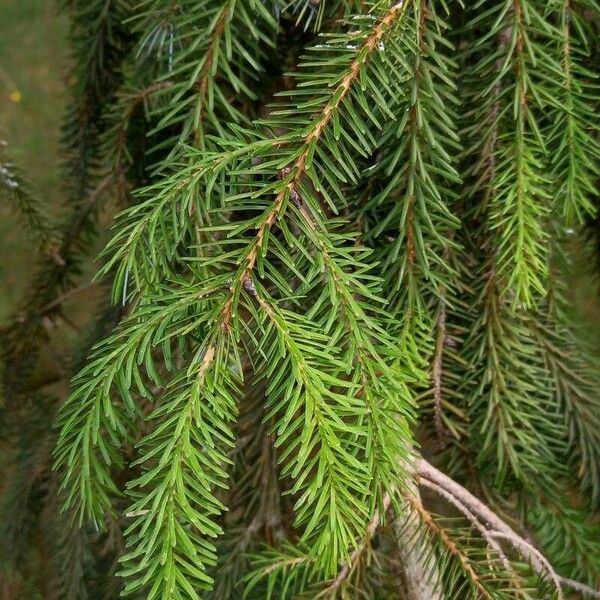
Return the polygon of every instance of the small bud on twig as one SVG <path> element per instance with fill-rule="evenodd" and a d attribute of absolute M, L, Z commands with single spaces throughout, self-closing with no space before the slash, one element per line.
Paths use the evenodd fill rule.
<path fill-rule="evenodd" d="M 255 285 L 253 281 L 248 275 L 244 275 L 243 282 L 243 286 L 246 291 L 251 295 L 254 297 L 257 297 L 257 291 Z"/>

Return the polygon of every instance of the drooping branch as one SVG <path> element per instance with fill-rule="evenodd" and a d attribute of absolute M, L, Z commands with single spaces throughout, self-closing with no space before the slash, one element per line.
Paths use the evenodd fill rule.
<path fill-rule="evenodd" d="M 227 0 L 220 9 L 218 16 L 210 35 L 210 41 L 208 49 L 205 54 L 204 62 L 196 83 L 197 92 L 195 101 L 198 125 L 193 128 L 193 132 L 194 142 L 200 146 L 204 146 L 204 128 L 202 123 L 204 119 L 206 110 L 207 98 L 210 86 L 210 80 L 214 75 L 219 54 L 218 50 L 226 31 L 227 24 L 235 4 L 235 1 Z"/>
<path fill-rule="evenodd" d="M 19 216 L 22 220 L 31 237 L 41 251 L 51 252 L 56 240 L 56 233 L 52 220 L 43 207 L 40 201 L 29 187 L 19 171 L 7 158 L 4 154 L 5 141 L 0 138 L 0 200 L 6 199 L 9 205 Z"/>
<path fill-rule="evenodd" d="M 593 598 L 600 598 L 600 591 L 595 590 L 588 586 L 557 575 L 547 559 L 529 542 L 516 532 L 502 519 L 480 500 L 465 488 L 422 458 L 415 460 L 415 474 L 419 481 L 426 480 L 434 485 L 433 489 L 439 488 L 445 492 L 441 496 L 450 500 L 457 508 L 464 507 L 478 519 L 485 527 L 489 536 L 498 539 L 506 539 L 525 558 L 529 560 L 536 573 L 545 579 L 549 578 L 551 583 L 556 587 L 559 597 L 562 598 L 562 586 L 577 590 Z"/>
<path fill-rule="evenodd" d="M 380 21 L 363 45 L 363 51 L 352 63 L 320 114 L 315 117 L 308 131 L 301 140 L 299 151 L 293 164 L 289 166 L 284 180 L 285 184 L 277 193 L 270 208 L 266 212 L 254 236 L 249 245 L 243 262 L 231 286 L 231 293 L 223 304 L 218 325 L 220 329 L 227 330 L 232 317 L 235 299 L 243 287 L 252 294 L 254 287 L 252 276 L 265 238 L 280 217 L 285 205 L 285 199 L 294 197 L 309 166 L 308 162 L 318 142 L 334 118 L 334 114 L 351 91 L 355 82 L 359 79 L 362 69 L 372 53 L 377 50 L 380 42 L 389 27 L 404 14 L 408 2 L 400 1 L 393 6 Z M 207 353 L 212 349 L 214 355 L 214 349 L 211 345 Z"/>
<path fill-rule="evenodd" d="M 563 588 L 568 588 L 592 598 L 600 598 L 600 592 L 580 582 L 559 575 L 542 553 L 512 528 L 490 508 L 460 484 L 422 458 L 417 458 L 414 463 L 414 474 L 418 484 L 429 489 L 455 507 L 468 520 L 497 555 L 507 573 L 511 575 L 516 586 L 520 587 L 518 576 L 498 540 L 506 540 L 521 555 L 530 562 L 533 569 L 541 577 L 551 582 L 555 588 L 559 599 L 564 599 Z M 417 488 L 410 486 L 402 492 L 410 511 L 409 520 L 418 518 L 441 539 L 445 548 L 459 560 L 465 572 L 484 598 L 491 598 L 467 556 L 435 521 L 420 499 Z M 411 590 L 411 600 L 429 600 L 441 598 L 441 588 L 434 583 L 439 580 L 439 574 L 428 573 L 429 566 L 423 565 L 417 552 L 413 549 L 413 560 L 409 560 L 411 552 L 405 552 L 402 558 L 404 570 L 409 574 L 409 566 L 417 577 L 408 582 Z M 352 553 L 349 562 L 343 565 L 335 579 L 326 589 L 328 593 L 340 588 L 351 574 L 381 523 L 380 515 L 376 513 L 367 528 L 363 540 Z M 416 533 L 413 526 L 409 534 L 403 533 L 398 526 L 398 538 L 405 550 L 414 541 Z M 390 497 L 386 496 L 384 506 L 390 507 Z"/>

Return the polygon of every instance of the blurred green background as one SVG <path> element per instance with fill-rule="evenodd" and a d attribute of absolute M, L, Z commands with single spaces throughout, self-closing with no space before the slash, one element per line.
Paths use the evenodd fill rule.
<path fill-rule="evenodd" d="M 61 203 L 59 153 L 60 128 L 65 102 L 65 79 L 68 68 L 67 23 L 58 13 L 56 0 L 0 0 L 0 140 L 7 142 L 10 157 L 19 167 L 49 212 L 56 213 Z M 35 254 L 22 229 L 12 213 L 0 204 L 0 321 L 6 317 L 10 309 L 19 298 L 35 269 Z"/>

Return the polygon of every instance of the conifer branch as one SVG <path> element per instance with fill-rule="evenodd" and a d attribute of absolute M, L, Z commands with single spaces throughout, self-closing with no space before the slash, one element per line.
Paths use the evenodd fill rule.
<path fill-rule="evenodd" d="M 502 279 L 502 297 L 508 297 L 513 305 L 529 306 L 536 303 L 535 297 L 545 294 L 548 258 L 546 250 L 547 233 L 543 224 L 548 214 L 547 177 L 543 175 L 543 159 L 546 147 L 538 122 L 545 82 L 536 81 L 532 74 L 533 66 L 540 60 L 549 71 L 555 71 L 556 64 L 533 32 L 539 31 L 543 41 L 550 36 L 549 29 L 534 3 L 527 0 L 511 1 L 495 6 L 488 14 L 488 24 L 477 46 L 484 53 L 470 75 L 484 81 L 474 99 L 479 105 L 473 111 L 476 121 L 469 129 L 469 134 L 482 136 L 473 144 L 489 157 L 490 143 L 493 151 L 492 163 L 495 179 L 491 180 L 488 189 L 483 181 L 477 180 L 476 189 L 483 187 L 489 200 L 487 215 L 488 231 L 497 237 L 496 256 L 497 270 Z M 492 63 L 489 56 L 496 57 Z M 498 41 L 494 49 L 495 37 Z"/>
<path fill-rule="evenodd" d="M 438 525 L 428 511 L 423 507 L 421 503 L 415 496 L 407 495 L 406 498 L 408 503 L 428 529 L 435 535 L 439 537 L 444 546 L 450 554 L 458 559 L 464 571 L 467 575 L 473 585 L 485 600 L 493 600 L 493 596 L 488 592 L 481 581 L 479 576 L 473 567 L 469 559 L 443 528 Z"/>
<path fill-rule="evenodd" d="M 347 580 L 361 555 L 370 543 L 380 525 L 381 520 L 379 512 L 377 510 L 372 519 L 366 528 L 365 535 L 359 546 L 352 551 L 349 562 L 340 569 L 336 577 L 319 596 L 335 595 L 337 591 L 344 583 Z M 383 500 L 382 507 L 382 513 L 387 512 L 391 503 L 391 495 L 386 495 Z"/>
<path fill-rule="evenodd" d="M 518 577 L 499 543 L 497 542 L 492 533 L 489 532 L 473 512 L 443 488 L 427 479 L 423 478 L 419 480 L 419 484 L 424 487 L 431 490 L 449 502 L 459 510 L 473 526 L 483 538 L 488 545 L 498 556 L 506 572 L 510 574 L 517 588 L 519 586 Z"/>
<path fill-rule="evenodd" d="M 598 526 L 589 520 L 589 509 L 585 506 L 573 507 L 565 497 L 563 488 L 551 495 L 545 495 L 535 499 L 529 512 L 530 524 L 534 531 L 538 544 L 557 571 L 594 587 L 598 587 L 599 571 L 597 566 L 600 549 Z"/>
<path fill-rule="evenodd" d="M 204 62 L 195 85 L 198 89 L 196 103 L 197 107 L 194 111 L 197 115 L 196 119 L 199 125 L 194 128 L 194 140 L 196 144 L 200 143 L 202 145 L 203 122 L 210 80 L 216 70 L 216 59 L 218 56 L 218 49 L 235 5 L 235 0 L 227 0 L 220 9 L 211 34 L 211 40 L 207 51 L 204 58 Z"/>
<path fill-rule="evenodd" d="M 566 228 L 581 223 L 588 216 L 594 217 L 596 209 L 593 199 L 599 193 L 594 174 L 598 172 L 600 161 L 600 143 L 598 136 L 589 131 L 588 123 L 593 111 L 591 104 L 598 99 L 598 92 L 588 83 L 585 68 L 580 64 L 585 55 L 585 46 L 576 34 L 582 30 L 581 18 L 573 8 L 571 0 L 564 0 L 558 10 L 559 14 L 561 66 L 556 75 L 560 77 L 561 84 L 550 101 L 553 111 L 554 121 L 548 134 L 550 149 L 552 154 L 551 165 L 552 174 L 558 187 L 555 198 L 556 210 L 562 215 Z"/>
<path fill-rule="evenodd" d="M 465 507 L 480 519 L 481 523 L 487 528 L 489 535 L 498 539 L 506 539 L 529 561 L 536 572 L 542 577 L 549 578 L 555 586 L 560 597 L 562 597 L 562 585 L 571 585 L 573 581 L 558 576 L 546 558 L 533 546 L 517 533 L 499 517 L 487 506 L 463 487 L 423 459 L 417 459 L 415 466 L 415 472 L 419 479 L 425 479 L 442 489 L 451 497 L 457 500 L 459 505 Z M 578 582 L 577 589 L 593 597 L 599 597 L 600 593 Z M 426 521 L 431 519 L 430 515 L 425 516 L 423 508 L 420 513 Z"/>
<path fill-rule="evenodd" d="M 94 328 L 94 349 L 76 343 L 65 358 L 81 368 L 60 413 L 55 465 L 60 471 L 61 491 L 42 491 L 67 505 L 65 535 L 55 546 L 73 545 L 72 552 L 56 553 L 69 564 L 49 587 L 65 594 L 95 597 L 106 583 L 107 596 L 123 584 L 125 595 L 187 600 L 236 596 L 280 600 L 302 597 L 376 597 L 401 594 L 420 599 L 567 595 L 568 590 L 593 595 L 600 557 L 595 521 L 586 517 L 585 491 L 599 495 L 594 362 L 565 317 L 558 275 L 549 263 L 564 231 L 594 214 L 598 144 L 591 117 L 597 98 L 594 36 L 595 0 L 483 0 L 457 11 L 436 0 L 294 0 L 289 3 L 229 0 L 68 0 L 73 48 L 72 108 L 64 131 L 68 209 L 26 301 L 2 331 L 3 433 L 48 414 L 31 393 L 48 378 L 41 359 L 55 323 L 81 325 L 68 311 L 88 284 L 79 280 L 106 208 L 122 207 L 100 267 L 119 306 Z M 37 473 L 17 496 L 6 487 L 14 526 L 24 523 L 43 480 Z M 126 528 L 106 556 L 97 547 L 108 534 L 88 535 L 87 521 L 99 528 Z M 426 456 L 438 447 L 432 432 L 446 441 L 435 460 L 454 480 L 411 453 L 417 438 Z M 490 503 L 486 505 L 457 483 L 470 476 Z M 527 537 L 506 523 L 517 513 L 528 526 Z M 14 465 L 22 469 L 29 454 L 16 451 Z M 433 513 L 424 492 L 431 492 L 442 515 Z M 579 465 L 580 490 L 568 466 Z"/>
<path fill-rule="evenodd" d="M 534 323 L 533 330 L 537 341 L 544 353 L 544 359 L 548 369 L 553 378 L 557 400 L 563 407 L 569 440 L 578 440 L 574 459 L 579 462 L 579 469 L 584 486 L 590 490 L 593 502 L 600 498 L 600 457 L 598 453 L 600 446 L 600 426 L 595 412 L 597 392 L 600 383 L 597 379 L 598 375 L 585 350 L 577 341 L 574 331 L 566 324 L 560 324 L 557 317 L 548 317 L 546 324 L 540 319 Z"/>
<path fill-rule="evenodd" d="M 264 3 L 257 0 L 241 3 L 234 0 L 195 0 L 184 7 L 161 0 L 145 0 L 140 7 L 137 29 L 141 37 L 138 47 L 138 54 L 151 56 L 155 55 L 159 64 L 158 81 L 169 85 L 153 95 L 157 102 L 157 114 L 161 117 L 153 133 L 160 133 L 176 122 L 179 132 L 170 147 L 169 159 L 173 159 L 180 153 L 181 145 L 190 141 L 203 150 L 210 143 L 206 135 L 215 131 L 226 137 L 223 121 L 247 122 L 251 106 L 258 96 L 250 85 L 258 80 L 266 60 L 265 50 L 274 45 L 273 40 L 277 27 L 275 20 Z"/>
<path fill-rule="evenodd" d="M 291 366 L 293 376 L 291 392 L 295 400 L 286 410 L 283 426 L 279 428 L 280 443 L 288 438 L 297 426 L 297 419 L 291 424 L 292 407 L 299 407 L 300 392 L 307 393 L 306 404 L 308 448 L 318 450 L 322 467 L 318 470 L 327 477 L 321 491 L 312 473 L 314 463 L 304 451 L 289 463 L 287 471 L 297 479 L 294 493 L 309 485 L 297 502 L 299 522 L 305 523 L 307 536 L 314 531 L 320 541 L 316 545 L 323 551 L 318 560 L 332 570 L 347 552 L 368 513 L 369 492 L 363 482 L 368 480 L 366 473 L 357 478 L 355 498 L 341 485 L 346 473 L 365 471 L 354 452 L 356 434 L 360 435 L 360 399 L 340 394 L 326 387 L 351 388 L 356 384 L 342 380 L 334 371 L 329 373 L 310 363 L 314 360 L 321 361 L 326 354 L 319 355 L 300 339 L 315 336 L 313 324 L 308 327 L 299 317 L 275 308 L 273 301 L 263 299 L 252 276 L 255 269 L 267 252 L 266 240 L 275 223 L 281 224 L 287 202 L 302 190 L 306 199 L 304 176 L 310 176 L 312 157 L 321 141 L 338 118 L 337 114 L 346 103 L 351 90 L 372 54 L 379 50 L 379 43 L 405 11 L 405 5 L 398 3 L 382 16 L 365 37 L 362 45 L 340 77 L 339 82 L 327 95 L 322 109 L 307 129 L 286 152 L 293 158 L 288 175 L 278 183 L 274 199 L 257 220 L 256 231 L 250 239 L 242 244 L 236 271 L 229 280 L 229 292 L 222 297 L 213 317 L 209 318 L 205 335 L 206 344 L 201 364 L 202 372 L 210 372 L 227 339 L 235 333 L 239 302 L 244 293 L 258 300 L 263 315 L 269 319 L 275 335 L 289 356 L 283 364 Z M 330 250 L 324 242 L 319 244 L 331 272 L 342 278 L 342 269 L 330 260 Z M 322 499 L 331 490 L 328 512 L 336 515 L 335 520 L 328 520 L 336 527 L 328 527 Z M 313 219 L 304 219 L 308 227 L 307 235 L 315 235 L 318 222 Z M 210 156 L 206 169 L 220 168 L 222 163 Z M 349 302 L 353 299 L 345 289 L 337 286 L 337 291 Z M 349 438 L 342 443 L 332 444 L 330 440 L 340 435 Z M 342 416 L 356 421 L 356 425 L 344 424 Z M 315 357 L 310 362 L 303 357 L 307 352 Z M 391 456 L 395 455 L 393 447 L 386 450 Z M 215 385 L 222 385 L 226 381 L 218 379 Z M 225 154 L 225 160 L 231 161 L 230 155 Z M 264 321 L 258 314 L 256 322 Z M 146 520 L 153 518 L 151 510 Z M 311 513 L 316 504 L 318 511 Z"/>
<path fill-rule="evenodd" d="M 56 232 L 50 218 L 43 209 L 39 200 L 31 191 L 13 164 L 3 159 L 0 163 L 0 195 L 7 200 L 12 209 L 21 217 L 29 234 L 40 250 L 52 253 L 52 248 L 56 241 Z M 0 157 L 4 158 L 4 142 L 0 139 Z"/>
<path fill-rule="evenodd" d="M 547 384 L 541 385 L 542 381 L 549 382 L 549 376 L 543 367 L 543 359 L 532 342 L 529 330 L 530 319 L 526 312 L 513 310 L 503 297 L 498 273 L 493 260 L 483 266 L 483 288 L 478 303 L 481 308 L 466 345 L 467 355 L 472 356 L 474 373 L 478 373 L 477 383 L 470 385 L 468 413 L 474 417 L 471 423 L 471 435 L 478 440 L 473 449 L 483 465 L 490 460 L 495 466 L 496 483 L 501 484 L 512 475 L 524 481 L 533 464 L 545 464 L 561 446 L 562 426 L 546 418 L 545 411 L 551 412 L 555 401 Z M 532 380 L 541 388 L 533 387 Z M 476 341 L 478 347 L 471 345 Z"/>

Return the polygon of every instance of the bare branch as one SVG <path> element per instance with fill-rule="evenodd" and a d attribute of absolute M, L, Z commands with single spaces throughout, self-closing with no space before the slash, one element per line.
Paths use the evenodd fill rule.
<path fill-rule="evenodd" d="M 432 489 L 441 489 L 446 493 L 441 496 L 447 499 L 447 494 L 453 498 L 452 502 L 458 507 L 457 502 L 467 508 L 486 528 L 490 536 L 499 539 L 505 539 L 531 563 L 533 569 L 542 577 L 549 578 L 552 584 L 556 587 L 559 598 L 563 598 L 562 586 L 569 587 L 593 598 L 600 598 L 600 592 L 584 584 L 557 575 L 548 561 L 537 548 L 528 542 L 487 506 L 464 487 L 446 475 L 422 458 L 417 458 L 414 464 L 415 474 L 425 486 L 425 481 L 435 484 Z"/>
<path fill-rule="evenodd" d="M 512 531 L 511 533 L 494 531 L 490 533 L 495 539 L 504 539 L 510 542 L 512 546 L 534 565 L 535 570 L 542 574 L 544 570 L 550 577 L 557 591 L 558 596 L 560 600 L 564 598 L 562 586 L 556 573 L 546 558 L 535 547 Z"/>

